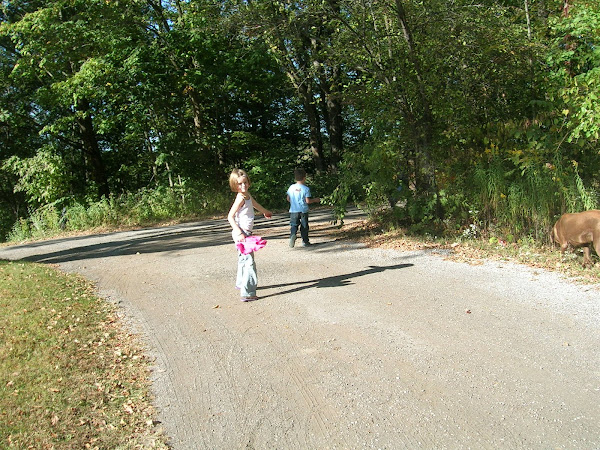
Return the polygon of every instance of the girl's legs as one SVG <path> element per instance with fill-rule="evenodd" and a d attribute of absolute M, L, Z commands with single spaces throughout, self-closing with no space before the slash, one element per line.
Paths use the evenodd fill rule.
<path fill-rule="evenodd" d="M 244 256 L 241 252 L 238 252 L 238 269 L 236 282 L 236 286 L 240 288 L 240 294 L 242 298 L 254 297 L 256 296 L 257 282 L 257 274 L 254 256 L 254 252 Z"/>

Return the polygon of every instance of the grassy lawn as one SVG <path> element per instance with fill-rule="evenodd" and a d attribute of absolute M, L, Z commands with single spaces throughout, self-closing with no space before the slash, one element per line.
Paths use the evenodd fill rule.
<path fill-rule="evenodd" d="M 137 338 L 125 330 L 111 305 L 95 296 L 93 286 L 80 277 L 65 274 L 50 266 L 28 263 L 0 261 L 0 448 L 97 448 L 101 449 L 166 448 L 165 439 L 155 424 L 149 388 L 149 363 Z"/>

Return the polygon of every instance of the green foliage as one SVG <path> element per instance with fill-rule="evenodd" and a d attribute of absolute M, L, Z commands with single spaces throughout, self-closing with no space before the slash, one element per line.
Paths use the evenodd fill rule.
<path fill-rule="evenodd" d="M 159 188 L 155 190 L 142 190 L 134 194 L 130 193 L 117 197 L 104 198 L 99 201 L 88 204 L 74 203 L 61 209 L 52 204 L 30 211 L 27 218 L 20 218 L 14 225 L 7 239 L 11 242 L 51 237 L 64 232 L 149 225 L 172 220 L 188 220 L 215 215 L 223 215 L 229 207 L 230 198 L 225 193 L 205 191 Z"/>
<path fill-rule="evenodd" d="M 251 191 L 253 196 L 266 208 L 271 210 L 285 208 L 287 204 L 286 195 L 287 188 L 293 183 L 293 173 L 295 166 L 294 161 L 283 161 L 276 157 L 266 156 L 248 159 L 244 165 L 252 182 Z"/>
<path fill-rule="evenodd" d="M 598 137 L 600 133 L 600 13 L 594 0 L 575 1 L 563 14 L 561 2 L 490 2 L 474 7 L 471 1 L 291 2 L 260 0 L 249 2 L 212 2 L 64 1 L 29 2 L 3 1 L 0 26 L 0 156 L 1 166 L 0 205 L 12 222 L 30 207 L 31 214 L 15 225 L 15 236 L 49 228 L 48 222 L 67 218 L 65 226 L 77 229 L 166 220 L 220 208 L 226 211 L 230 200 L 223 183 L 229 168 L 242 167 L 251 173 L 254 195 L 270 209 L 286 208 L 285 191 L 296 165 L 307 169 L 312 190 L 342 218 L 347 203 L 357 203 L 374 214 L 389 209 L 388 219 L 424 229 L 430 225 L 461 233 L 476 227 L 479 233 L 542 237 L 549 224 L 563 212 L 598 207 L 600 153 Z M 54 207 L 60 219 L 47 216 Z M 343 129 L 344 142 L 335 141 Z"/>
<path fill-rule="evenodd" d="M 587 141 L 592 140 L 597 143 L 600 136 L 600 74 L 600 10 L 583 2 L 574 7 L 566 17 L 553 17 L 550 22 L 553 40 L 548 56 L 548 65 L 550 69 L 550 88 L 548 92 L 550 98 L 555 101 L 561 101 L 563 106 L 560 112 L 564 117 L 564 124 L 568 142 Z"/>
<path fill-rule="evenodd" d="M 15 155 L 9 158 L 4 162 L 3 169 L 12 172 L 19 180 L 14 186 L 14 192 L 25 192 L 31 206 L 36 206 L 53 203 L 61 200 L 69 195 L 70 179 L 63 160 L 49 148 L 46 147 L 39 150 L 33 157 L 27 158 L 22 158 Z"/>
<path fill-rule="evenodd" d="M 546 240 L 550 229 L 559 215 L 567 210 L 574 211 L 597 208 L 598 202 L 598 195 L 585 187 L 574 165 L 557 167 L 550 164 L 539 166 L 532 164 L 515 168 L 515 158 L 503 159 L 496 155 L 488 159 L 483 160 L 475 167 L 473 178 L 469 182 L 473 184 L 474 190 L 480 196 L 474 199 L 474 207 L 481 211 L 480 218 L 487 228 L 494 228 L 512 236 L 532 236 L 542 241 Z"/>
<path fill-rule="evenodd" d="M 310 187 L 313 197 L 319 197 L 322 204 L 326 204 L 328 198 L 330 198 L 333 193 L 340 184 L 339 172 L 328 172 L 330 173 L 310 174 L 307 177 L 307 184 Z"/>
<path fill-rule="evenodd" d="M 267 139 L 261 138 L 252 133 L 237 131 L 231 137 L 229 153 L 232 160 L 236 161 L 230 168 L 237 167 L 247 171 L 252 182 L 251 191 L 258 201 L 267 209 L 283 209 L 287 207 L 286 193 L 287 189 L 294 181 L 294 169 L 298 166 L 304 166 L 302 159 L 298 155 L 298 151 L 286 141 L 281 139 Z M 230 169 L 223 178 L 229 175 Z"/>
<path fill-rule="evenodd" d="M 339 183 L 329 194 L 321 196 L 321 204 L 333 206 L 335 217 L 343 223 L 344 216 L 348 206 L 351 204 L 358 204 L 363 202 L 365 198 L 365 191 L 364 187 L 367 182 L 368 173 L 364 169 L 364 160 L 367 154 L 356 151 L 352 153 L 348 151 L 339 166 Z"/>
<path fill-rule="evenodd" d="M 575 164 L 573 177 L 575 182 L 575 186 L 577 190 L 577 195 L 571 195 L 570 197 L 571 211 L 578 211 L 583 210 L 598 209 L 600 204 L 600 192 L 595 192 L 587 188 L 586 187 L 577 170 L 577 166 Z"/>
<path fill-rule="evenodd" d="M 0 55 L 0 82 L 3 108 L 0 112 L 0 162 L 14 156 L 10 168 L 24 170 L 24 164 L 33 169 L 32 154 L 56 166 L 28 179 L 20 181 L 17 189 L 26 194 L 29 205 L 36 206 L 66 197 L 86 203 L 100 193 L 136 192 L 143 188 L 170 187 L 192 180 L 212 190 L 221 186 L 218 174 L 237 159 L 236 152 L 230 152 L 231 135 L 240 132 L 259 140 L 270 140 L 276 135 L 285 135 L 297 141 L 287 128 L 281 132 L 277 123 L 284 123 L 289 110 L 285 79 L 261 42 L 249 40 L 228 23 L 228 11 L 208 2 L 185 3 L 120 1 L 69 2 L 54 0 L 44 3 L 8 1 L 3 3 L 0 37 L 6 45 Z M 153 211 L 141 212 L 141 216 L 153 217 L 175 209 L 156 205 Z M 108 192 L 100 189 L 105 178 Z M 50 172 L 56 177 L 47 183 Z M 261 150 L 251 149 L 252 153 L 262 154 Z"/>

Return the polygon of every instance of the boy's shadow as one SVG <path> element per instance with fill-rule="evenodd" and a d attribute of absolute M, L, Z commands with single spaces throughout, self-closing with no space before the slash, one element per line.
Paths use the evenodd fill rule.
<path fill-rule="evenodd" d="M 264 295 L 259 296 L 261 299 L 298 292 L 304 290 L 314 288 L 321 288 L 342 287 L 352 284 L 351 279 L 381 272 L 388 270 L 392 270 L 401 269 L 414 266 L 412 264 L 399 264 L 391 266 L 371 266 L 367 269 L 347 274 L 327 277 L 313 280 L 296 282 L 279 284 L 267 286 L 261 286 L 261 290 L 266 289 L 272 289 L 289 287 L 293 286 L 297 286 L 290 289 L 272 294 Z"/>

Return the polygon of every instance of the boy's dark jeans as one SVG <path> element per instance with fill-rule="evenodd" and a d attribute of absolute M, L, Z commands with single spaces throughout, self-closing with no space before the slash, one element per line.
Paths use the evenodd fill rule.
<path fill-rule="evenodd" d="M 309 243 L 309 239 L 308 235 L 309 231 L 308 218 L 308 212 L 306 213 L 290 213 L 290 217 L 291 235 L 296 235 L 299 227 L 303 243 Z"/>

